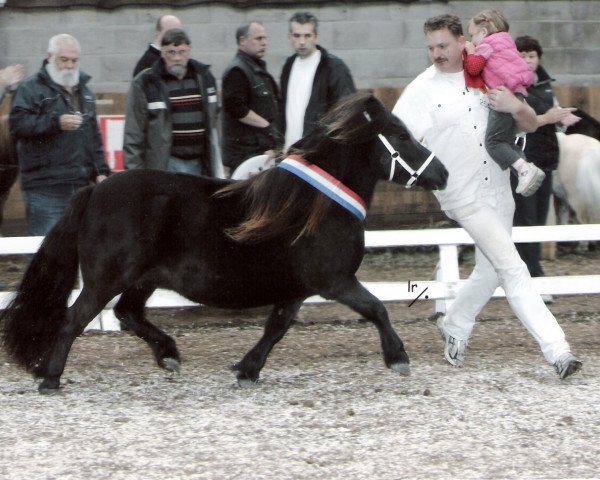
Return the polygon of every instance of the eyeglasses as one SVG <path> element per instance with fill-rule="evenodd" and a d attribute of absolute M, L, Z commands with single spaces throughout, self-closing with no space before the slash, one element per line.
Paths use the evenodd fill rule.
<path fill-rule="evenodd" d="M 163 50 L 164 54 L 171 57 L 180 56 L 185 56 L 189 55 L 191 49 L 187 48 L 186 49 L 174 50 L 171 49 L 167 50 Z"/>

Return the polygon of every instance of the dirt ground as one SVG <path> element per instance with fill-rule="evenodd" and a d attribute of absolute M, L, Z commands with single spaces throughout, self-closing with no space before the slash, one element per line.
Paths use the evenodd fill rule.
<path fill-rule="evenodd" d="M 239 388 L 229 368 L 258 340 L 266 310 L 223 312 L 205 308 L 151 311 L 149 316 L 177 340 L 184 362 L 179 376 L 157 369 L 147 346 L 129 333 L 87 333 L 75 341 L 58 395 L 40 396 L 35 382 L 0 352 L 0 479 L 54 480 L 145 479 L 449 479 L 600 478 L 600 350 L 600 295 L 560 297 L 550 307 L 585 366 L 580 374 L 561 382 L 503 299 L 492 300 L 482 313 L 471 340 L 465 369 L 453 369 L 442 358 L 442 344 L 432 319 L 432 301 L 390 303 L 386 306 L 411 358 L 411 377 L 402 377 L 384 368 L 376 329 L 346 308 L 337 304 L 303 306 L 296 324 L 270 355 L 258 385 L 249 389 Z M 368 255 L 359 275 L 363 281 L 430 279 L 437 257 L 433 252 L 416 250 Z M 546 274 L 598 274 L 600 252 L 572 253 L 562 249 L 556 261 L 545 261 Z M 1 279 L 7 289 L 14 289 L 23 267 L 19 258 L 9 258 L 0 265 Z M 462 271 L 468 272 L 473 260 L 468 254 Z"/>

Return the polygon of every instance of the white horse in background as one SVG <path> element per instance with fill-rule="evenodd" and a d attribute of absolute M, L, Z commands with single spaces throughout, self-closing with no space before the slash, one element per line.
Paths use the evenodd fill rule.
<path fill-rule="evenodd" d="M 233 172 L 230 178 L 236 180 L 245 180 L 263 171 L 273 167 L 276 165 L 276 160 L 268 155 L 264 154 L 262 155 L 258 155 L 250 158 L 241 163 Z"/>
<path fill-rule="evenodd" d="M 569 224 L 569 209 L 573 212 L 577 223 L 600 223 L 600 141 L 587 135 L 557 133 L 559 148 L 559 160 L 558 167 L 553 177 L 553 193 L 559 201 L 559 207 L 557 213 L 558 224 Z"/>

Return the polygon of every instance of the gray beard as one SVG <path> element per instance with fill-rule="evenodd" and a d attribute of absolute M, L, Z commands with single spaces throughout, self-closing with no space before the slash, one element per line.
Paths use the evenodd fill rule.
<path fill-rule="evenodd" d="M 187 70 L 187 66 L 180 64 L 175 64 L 168 67 L 167 70 L 170 74 L 178 78 L 180 78 L 184 76 Z"/>
<path fill-rule="evenodd" d="M 79 85 L 79 69 L 73 70 L 59 70 L 53 62 L 49 61 L 46 66 L 46 70 L 53 82 L 61 86 L 66 87 L 73 87 Z"/>

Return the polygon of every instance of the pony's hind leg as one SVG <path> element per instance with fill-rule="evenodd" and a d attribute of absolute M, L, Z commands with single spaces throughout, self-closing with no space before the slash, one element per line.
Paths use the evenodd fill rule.
<path fill-rule="evenodd" d="M 67 318 L 49 352 L 36 368 L 35 373 L 36 377 L 44 377 L 38 388 L 40 393 L 51 393 L 57 391 L 60 386 L 60 378 L 64 370 L 69 352 L 75 339 L 83 332 L 85 328 L 100 312 L 109 299 L 101 301 L 84 286 L 82 291 L 73 305 L 67 309 L 66 314 Z"/>
<path fill-rule="evenodd" d="M 261 369 L 262 369 L 270 352 L 274 346 L 286 333 L 293 321 L 304 299 L 290 303 L 274 305 L 270 315 L 267 320 L 264 329 L 263 335 L 254 347 L 244 356 L 242 360 L 233 366 L 232 369 L 237 371 L 238 384 L 241 386 L 249 385 L 258 381 Z"/>
<path fill-rule="evenodd" d="M 149 345 L 159 366 L 170 371 L 179 371 L 181 360 L 180 355 L 175 342 L 173 338 L 169 336 L 146 319 L 144 313 L 145 304 L 155 289 L 154 287 L 138 285 L 130 288 L 123 293 L 120 298 L 114 309 L 116 317 Z"/>
<path fill-rule="evenodd" d="M 381 301 L 371 293 L 354 277 L 346 281 L 337 283 L 334 291 L 330 291 L 321 294 L 327 298 L 333 299 L 347 306 L 374 323 L 378 330 L 380 337 L 384 361 L 387 367 L 403 375 L 410 375 L 409 359 L 402 342 L 389 321 L 387 310 Z"/>

